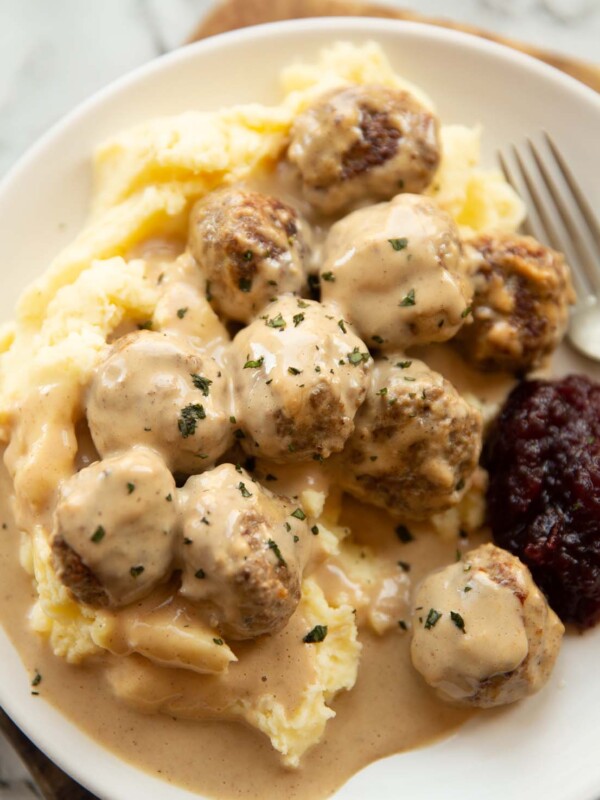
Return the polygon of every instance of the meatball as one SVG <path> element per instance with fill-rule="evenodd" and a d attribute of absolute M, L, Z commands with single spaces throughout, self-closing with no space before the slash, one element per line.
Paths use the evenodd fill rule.
<path fill-rule="evenodd" d="M 283 497 L 278 497 L 254 481 L 246 471 L 230 464 L 224 464 L 211 471 L 189 479 L 180 494 L 182 533 L 180 556 L 182 567 L 181 594 L 192 601 L 204 604 L 210 620 L 225 636 L 235 639 L 245 639 L 276 632 L 284 627 L 300 601 L 302 572 L 311 536 L 303 511 Z"/>
<path fill-rule="evenodd" d="M 413 665 L 442 699 L 460 705 L 487 708 L 514 702 L 540 690 L 549 678 L 559 650 L 564 628 L 533 581 L 528 569 L 515 557 L 489 543 L 466 554 L 463 560 L 427 576 L 416 593 L 411 650 Z"/>
<path fill-rule="evenodd" d="M 207 296 L 216 311 L 230 320 L 248 323 L 274 295 L 287 292 L 299 292 L 307 285 L 304 264 L 308 257 L 308 248 L 306 230 L 294 209 L 276 198 L 237 188 L 227 188 L 208 195 L 193 206 L 190 219 L 189 240 L 190 251 L 205 274 L 207 281 Z"/>
<path fill-rule="evenodd" d="M 463 399 L 449 382 L 419 361 L 395 355 L 375 363 L 371 385 L 364 403 L 356 416 L 354 430 L 339 460 L 339 481 L 345 490 L 359 499 L 405 517 L 416 519 L 427 518 L 458 503 L 468 487 L 468 482 L 478 463 L 482 437 L 482 421 L 480 413 Z"/>
<path fill-rule="evenodd" d="M 140 443 L 152 447 L 162 455 L 172 470 L 186 474 L 199 472 L 211 466 L 228 448 L 232 441 L 230 394 L 227 380 L 213 357 L 193 348 L 186 340 L 174 334 L 139 331 L 123 337 L 115 343 L 108 356 L 97 369 L 89 390 L 87 402 L 88 423 L 95 446 L 102 457 Z"/>
<path fill-rule="evenodd" d="M 321 270 L 321 291 L 323 300 L 337 303 L 365 341 L 382 349 L 402 349 L 414 345 L 445 341 L 453 337 L 463 324 L 471 301 L 472 292 L 464 262 L 457 229 L 451 218 L 429 199 L 415 195 L 399 195 L 391 201 L 358 210 L 336 223 L 331 229 L 326 242 L 324 263 Z"/>
<path fill-rule="evenodd" d="M 244 438 L 240 441 L 246 452 L 280 462 L 327 458 L 333 452 L 340 451 L 354 427 L 354 416 L 364 398 L 369 380 L 370 358 L 367 348 L 335 310 L 328 309 L 318 303 L 288 296 L 280 298 L 266 307 L 264 315 L 237 334 L 232 344 L 231 357 L 238 420 Z"/>
<path fill-rule="evenodd" d="M 539 366 L 561 341 L 567 326 L 569 305 L 575 301 L 569 269 L 562 254 L 544 246 L 531 237 L 511 234 L 479 235 L 468 242 L 466 250 L 472 265 L 474 294 L 472 305 L 472 322 L 463 327 L 456 340 L 466 358 L 477 367 L 484 370 L 502 370 L 519 374 L 523 374 Z"/>
<path fill-rule="evenodd" d="M 347 210 L 361 201 L 371 202 L 389 199 L 400 191 L 420 193 L 425 190 L 432 181 L 440 160 L 439 124 L 435 116 L 407 92 L 378 85 L 367 85 L 335 90 L 324 95 L 313 105 L 297 117 L 293 125 L 287 157 L 298 171 L 304 195 L 314 208 L 326 214 L 332 214 Z"/>
<path fill-rule="evenodd" d="M 78 601 L 94 606 L 122 606 L 144 597 L 158 584 L 169 577 L 176 544 L 176 499 L 174 479 L 161 458 L 151 449 L 136 447 L 124 453 L 96 462 L 77 473 L 62 485 L 56 509 L 51 542 L 53 562 L 60 580 L 67 586 Z"/>
<path fill-rule="evenodd" d="M 600 384 L 582 375 L 572 375 L 557 381 L 525 381 L 517 385 L 507 399 L 485 448 L 484 463 L 489 472 L 488 507 L 489 519 L 495 541 L 521 558 L 531 570 L 536 581 L 546 594 L 552 606 L 562 619 L 586 627 L 600 622 Z"/>

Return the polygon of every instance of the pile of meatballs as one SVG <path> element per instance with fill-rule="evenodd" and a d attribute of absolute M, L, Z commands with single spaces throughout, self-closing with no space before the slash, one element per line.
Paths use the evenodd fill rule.
<path fill-rule="evenodd" d="M 482 446 L 482 416 L 442 376 L 411 355 L 412 347 L 450 340 L 476 368 L 524 374 L 540 364 L 562 338 L 573 293 L 564 257 L 526 236 L 485 234 L 462 242 L 453 220 L 423 193 L 432 183 L 440 160 L 439 123 L 433 113 L 405 91 L 372 85 L 330 91 L 295 119 L 280 167 L 295 183 L 302 213 L 284 200 L 242 187 L 222 187 L 198 201 L 191 211 L 187 248 L 197 274 L 197 302 L 208 303 L 234 337 L 219 348 L 199 345 L 199 339 L 169 329 L 135 330 L 114 341 L 87 388 L 86 417 L 99 460 L 80 470 L 60 487 L 51 542 L 56 573 L 80 603 L 112 609 L 143 599 L 160 583 L 174 579 L 179 594 L 199 607 L 213 627 L 231 640 L 250 639 L 282 630 L 298 605 L 303 573 L 309 561 L 314 526 L 298 503 L 272 492 L 239 463 L 245 457 L 278 464 L 318 461 L 345 491 L 404 520 L 428 518 L 457 504 L 469 487 Z M 482 675 L 481 660 L 456 656 L 477 634 L 466 637 L 452 618 L 415 626 L 414 663 L 441 694 L 469 704 L 490 705 L 531 692 L 527 668 L 550 670 L 561 636 L 543 637 L 544 630 L 560 626 L 518 559 L 491 547 L 466 557 L 487 581 L 503 589 L 520 621 L 520 636 L 514 660 L 489 657 Z M 441 666 L 424 634 L 446 635 L 456 635 L 455 651 Z M 477 664 L 468 675 L 452 673 L 458 663 Z M 315 245 L 316 228 L 329 230 L 322 244 Z M 461 692 L 447 690 L 454 680 Z"/>

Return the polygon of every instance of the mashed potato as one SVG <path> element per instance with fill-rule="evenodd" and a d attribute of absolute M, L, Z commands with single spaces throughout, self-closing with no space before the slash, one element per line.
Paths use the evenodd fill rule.
<path fill-rule="evenodd" d="M 193 704 L 157 691 L 170 666 L 177 666 L 190 673 L 226 674 L 237 658 L 231 642 L 215 647 L 216 633 L 196 619 L 190 629 L 176 631 L 177 645 L 165 647 L 161 620 L 156 619 L 142 630 L 126 617 L 84 607 L 74 601 L 53 570 L 43 512 L 52 505 L 57 482 L 75 469 L 76 446 L 74 426 L 82 404 L 83 390 L 107 348 L 107 341 L 123 324 L 139 325 L 152 318 L 159 297 L 148 281 L 143 259 L 127 260 L 128 251 L 149 236 L 184 236 L 191 204 L 217 186 L 243 181 L 259 169 L 271 167 L 282 154 L 293 118 L 324 90 L 349 84 L 377 83 L 409 89 L 430 107 L 431 101 L 395 74 L 381 49 L 373 43 L 362 46 L 338 44 L 324 51 L 316 63 L 292 65 L 281 74 L 282 101 L 271 107 L 251 104 L 208 113 L 195 111 L 148 121 L 116 135 L 97 149 L 94 160 L 94 191 L 91 217 L 76 239 L 21 296 L 15 323 L 0 329 L 0 441 L 14 440 L 7 461 L 17 488 L 17 523 L 31 534 L 22 557 L 34 576 L 39 597 L 30 617 L 33 628 L 47 637 L 55 654 L 75 664 L 103 650 L 119 655 L 109 677 L 116 692 L 141 708 L 153 696 L 157 710 L 194 717 Z M 360 647 L 351 606 L 328 601 L 316 582 L 308 579 L 303 583 L 301 611 L 307 621 L 329 626 L 328 638 L 311 652 L 313 680 L 304 686 L 293 706 L 285 706 L 268 693 L 232 704 L 227 713 L 243 719 L 268 735 L 287 765 L 296 766 L 303 752 L 321 738 L 327 719 L 335 714 L 328 705 L 336 693 L 355 684 Z M 480 129 L 453 125 L 442 128 L 443 158 L 431 195 L 451 214 L 465 233 L 492 229 L 515 230 L 523 218 L 523 205 L 498 172 L 479 168 Z M 42 424 L 25 429 L 21 410 L 42 386 L 61 386 L 61 438 L 48 443 Z M 343 556 L 357 580 L 368 585 L 377 566 L 373 558 L 360 565 L 349 547 Z M 316 518 L 322 513 L 323 501 L 307 494 L 306 504 Z M 335 550 L 339 538 L 323 529 L 323 537 Z M 44 475 L 35 455 L 45 446 Z M 372 625 L 386 628 L 379 618 Z"/>

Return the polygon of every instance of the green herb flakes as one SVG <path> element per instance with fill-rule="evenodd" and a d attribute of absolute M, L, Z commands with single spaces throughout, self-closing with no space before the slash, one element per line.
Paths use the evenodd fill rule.
<path fill-rule="evenodd" d="M 187 438 L 195 433 L 197 422 L 206 418 L 206 414 L 202 404 L 190 404 L 181 410 L 178 422 L 178 428 L 183 438 Z"/>
<path fill-rule="evenodd" d="M 135 488 L 135 484 L 128 482 L 127 484 L 127 488 L 128 494 L 132 494 L 134 492 Z"/>
<path fill-rule="evenodd" d="M 130 569 L 130 573 L 133 578 L 136 578 L 143 573 L 145 569 L 143 565 L 138 565 L 136 566 L 132 566 Z"/>
<path fill-rule="evenodd" d="M 434 609 L 430 608 L 425 621 L 424 626 L 426 630 L 432 629 L 438 622 L 442 615 L 441 613 Z"/>
<path fill-rule="evenodd" d="M 283 566 L 287 566 L 286 562 L 282 555 L 279 547 L 273 539 L 269 539 L 267 543 L 270 550 L 272 550 L 275 555 L 277 559 L 279 564 Z"/>
<path fill-rule="evenodd" d="M 194 373 L 191 373 L 192 382 L 195 388 L 199 389 L 206 398 L 209 394 L 209 387 L 212 385 L 213 381 L 207 378 Z"/>
<path fill-rule="evenodd" d="M 295 327 L 296 327 L 304 321 L 305 317 L 304 313 L 300 312 L 300 313 L 294 315 L 293 318 L 293 322 Z"/>
<path fill-rule="evenodd" d="M 405 361 L 401 361 L 396 363 L 395 366 L 401 369 L 405 369 L 410 367 L 412 364 L 412 360 L 407 360 Z"/>
<path fill-rule="evenodd" d="M 105 536 L 105 529 L 100 524 L 90 538 L 92 542 L 96 544 L 101 542 Z"/>
<path fill-rule="evenodd" d="M 280 329 L 284 329 L 287 324 L 280 312 L 276 317 L 267 320 L 266 325 L 273 328 Z"/>
<path fill-rule="evenodd" d="M 249 492 L 243 482 L 239 482 L 238 487 L 237 487 L 241 493 L 242 497 L 247 498 L 252 496 L 252 493 Z"/>
<path fill-rule="evenodd" d="M 329 272 L 322 273 L 321 276 L 322 280 L 329 282 L 335 282 L 335 277 L 331 271 L 327 271 Z"/>
<path fill-rule="evenodd" d="M 253 369 L 262 367 L 264 360 L 264 355 L 255 360 L 247 360 L 244 365 L 243 369 L 248 369 L 253 368 Z"/>
<path fill-rule="evenodd" d="M 465 629 L 465 625 L 463 617 L 457 612 L 451 611 L 450 613 L 450 617 L 452 621 L 457 628 L 462 631 L 463 634 L 466 633 Z"/>
<path fill-rule="evenodd" d="M 368 352 L 360 352 L 358 346 L 353 349 L 353 351 L 347 354 L 348 362 L 356 367 L 359 364 L 368 362 L 370 355 Z"/>
<path fill-rule="evenodd" d="M 399 306 L 404 307 L 414 306 L 416 304 L 415 293 L 415 289 L 411 288 L 404 298 L 400 301 Z"/>
<path fill-rule="evenodd" d="M 408 239 L 404 237 L 400 238 L 396 238 L 388 239 L 388 241 L 394 251 L 401 251 L 405 249 L 408 245 Z"/>
<path fill-rule="evenodd" d="M 303 637 L 303 642 L 309 644 L 322 642 L 327 636 L 328 628 L 326 625 L 317 625 Z"/>
<path fill-rule="evenodd" d="M 408 543 L 414 540 L 414 537 L 408 528 L 405 525 L 401 524 L 395 528 L 395 532 L 399 540 L 404 543 Z"/>
<path fill-rule="evenodd" d="M 306 515 L 301 508 L 296 508 L 294 512 L 290 515 L 300 520 L 304 520 L 306 519 Z"/>
<path fill-rule="evenodd" d="M 176 313 L 177 313 L 177 317 L 182 320 L 186 315 L 189 309 L 186 307 L 182 308 L 179 308 Z"/>

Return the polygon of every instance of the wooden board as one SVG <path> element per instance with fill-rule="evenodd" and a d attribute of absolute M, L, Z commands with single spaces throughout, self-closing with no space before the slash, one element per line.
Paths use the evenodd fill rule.
<path fill-rule="evenodd" d="M 195 41 L 218 33 L 267 22 L 300 18 L 330 16 L 365 16 L 416 21 L 470 33 L 514 48 L 535 57 L 583 82 L 595 90 L 600 92 L 600 67 L 493 34 L 473 26 L 437 18 L 431 18 L 412 11 L 392 8 L 358 0 L 226 0 L 217 5 L 203 20 L 189 41 Z"/>

